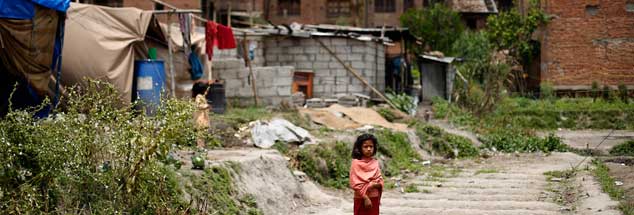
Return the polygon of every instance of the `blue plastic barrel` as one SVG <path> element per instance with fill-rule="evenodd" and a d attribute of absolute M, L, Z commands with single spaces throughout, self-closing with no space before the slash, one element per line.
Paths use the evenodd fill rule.
<path fill-rule="evenodd" d="M 163 87 L 165 82 L 165 77 L 164 60 L 149 60 L 136 60 L 135 65 L 133 89 L 133 102 L 137 100 L 137 104 L 136 108 L 139 110 L 144 110 L 147 115 L 153 116 L 160 105 L 161 101 L 161 95 L 163 91 Z"/>

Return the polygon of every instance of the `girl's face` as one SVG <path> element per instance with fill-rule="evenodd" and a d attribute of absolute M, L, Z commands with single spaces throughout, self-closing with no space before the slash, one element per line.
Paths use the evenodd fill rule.
<path fill-rule="evenodd" d="M 367 158 L 371 158 L 373 156 L 374 148 L 374 144 L 372 140 L 365 140 L 362 145 L 362 148 L 361 146 L 363 156 Z"/>

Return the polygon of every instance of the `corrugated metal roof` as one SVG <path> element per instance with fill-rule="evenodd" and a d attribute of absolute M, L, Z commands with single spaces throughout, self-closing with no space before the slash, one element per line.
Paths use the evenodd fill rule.
<path fill-rule="evenodd" d="M 450 0 L 449 3 L 450 7 L 454 10 L 463 13 L 496 13 L 498 12 L 497 7 L 494 0 Z"/>

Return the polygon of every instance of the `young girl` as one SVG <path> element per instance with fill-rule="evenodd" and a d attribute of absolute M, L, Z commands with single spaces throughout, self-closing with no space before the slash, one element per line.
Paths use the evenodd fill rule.
<path fill-rule="evenodd" d="M 377 138 L 370 134 L 363 134 L 358 137 L 354 145 L 352 152 L 352 161 L 349 178 L 350 180 L 350 186 L 354 191 L 354 215 L 378 215 L 381 195 L 384 184 L 378 161 L 372 157 L 376 154 L 378 143 Z"/>

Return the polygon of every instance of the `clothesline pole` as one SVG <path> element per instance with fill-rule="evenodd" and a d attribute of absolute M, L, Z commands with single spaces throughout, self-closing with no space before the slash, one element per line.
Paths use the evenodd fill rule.
<path fill-rule="evenodd" d="M 251 81 L 251 85 L 252 89 L 254 102 L 256 107 L 258 106 L 258 102 L 256 82 L 256 77 L 253 71 L 249 55 L 248 56 L 247 40 L 247 36 L 245 31 L 244 35 L 244 39 L 242 40 L 242 44 L 243 56 L 246 63 L 249 68 L 249 73 Z"/>
<path fill-rule="evenodd" d="M 171 39 L 171 17 L 172 13 L 168 13 L 167 22 L 168 31 L 167 35 L 168 51 L 168 56 L 169 70 L 171 81 L 171 94 L 172 98 L 175 98 L 175 78 L 173 60 L 173 51 Z"/>

